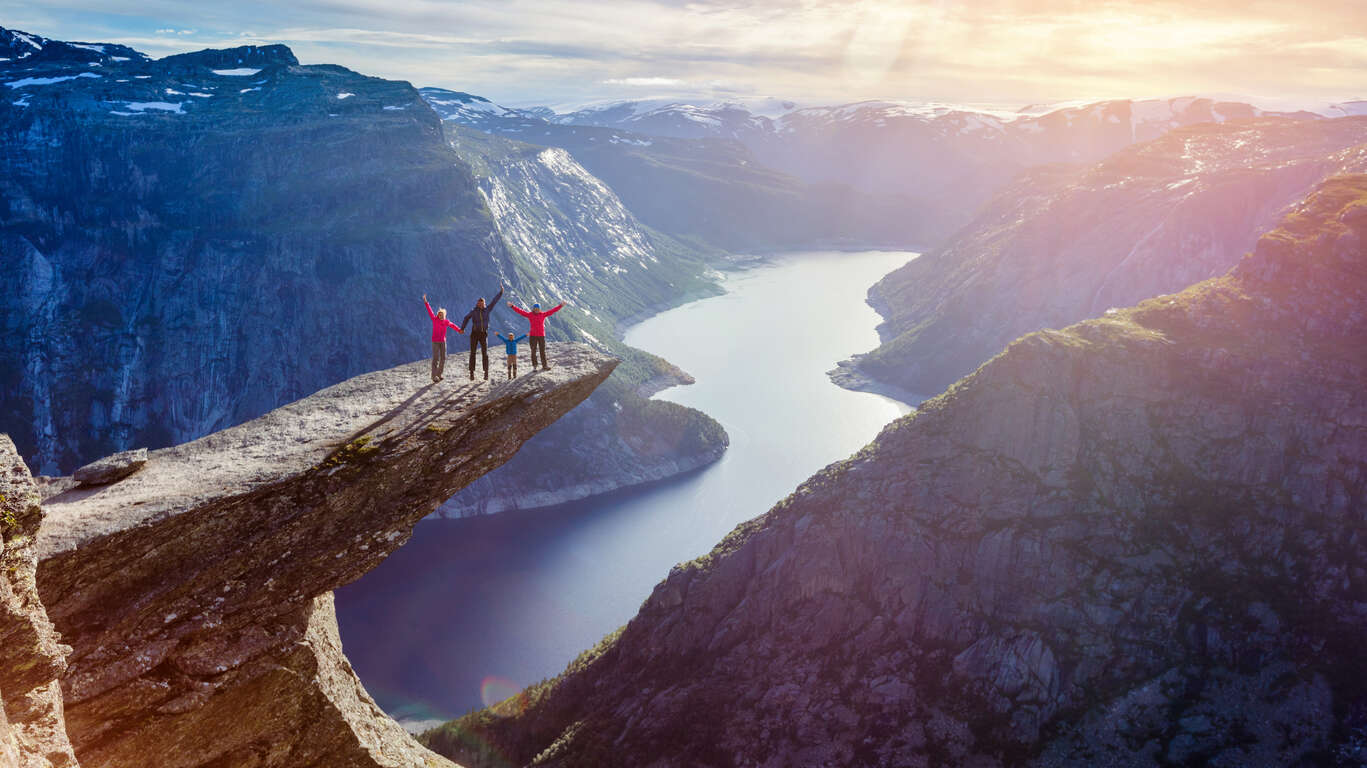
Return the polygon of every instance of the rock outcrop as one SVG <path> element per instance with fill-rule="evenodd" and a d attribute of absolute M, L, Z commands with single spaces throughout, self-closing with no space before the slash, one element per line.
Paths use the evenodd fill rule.
<path fill-rule="evenodd" d="M 331 590 L 359 577 L 407 540 L 414 524 L 460 488 L 509 459 L 528 438 L 580 403 L 612 371 L 617 361 L 581 344 L 551 345 L 558 367 L 495 385 L 454 380 L 431 385 L 427 360 L 356 377 L 243 424 L 186 444 L 151 452 L 146 468 L 111 486 L 70 489 L 46 500 L 39 542 L 38 589 L 63 640 L 72 647 L 61 682 L 68 734 L 83 767 L 300 766 L 449 766 L 421 747 L 375 705 L 347 663 L 338 638 Z"/>
<path fill-rule="evenodd" d="M 0 433 L 0 768 L 63 768 L 77 764 L 63 724 L 62 698 L 58 678 L 66 668 L 65 655 L 70 649 L 62 646 L 45 612 L 35 584 L 36 559 L 35 542 L 42 516 L 38 493 L 27 468 L 9 437 Z"/>
<path fill-rule="evenodd" d="M 1228 765 L 1359 764 L 1367 735 L 1367 672 L 1360 642 L 1367 633 L 1367 230 L 1367 175 L 1327 181 L 1227 275 L 1069 328 L 1027 335 L 968 378 L 889 427 L 868 448 L 816 475 L 770 512 L 738 527 L 709 555 L 674 569 L 622 631 L 582 657 L 559 679 L 425 735 L 426 743 L 471 765 L 973 765 Z"/>
<path fill-rule="evenodd" d="M 1093 165 L 1043 167 L 1025 173 L 997 196 L 943 248 L 919 257 L 883 279 L 870 290 L 870 302 L 884 317 L 882 346 L 857 360 L 856 369 L 876 381 L 925 396 L 936 394 L 986 361 L 1019 336 L 1039 329 L 1061 327 L 1227 272 L 1284 213 L 1330 175 L 1367 171 L 1367 117 L 1326 120 L 1260 119 L 1187 127 L 1119 152 Z"/>

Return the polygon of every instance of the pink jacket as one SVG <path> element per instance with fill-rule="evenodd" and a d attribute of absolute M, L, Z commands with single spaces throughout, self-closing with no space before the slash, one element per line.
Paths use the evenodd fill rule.
<path fill-rule="evenodd" d="M 510 303 L 509 304 L 513 311 L 521 315 L 529 320 L 530 326 L 529 335 L 535 337 L 545 337 L 545 319 L 559 310 L 563 307 L 563 303 L 558 305 L 547 311 L 526 311 Z"/>
<path fill-rule="evenodd" d="M 447 327 L 454 329 L 459 333 L 463 333 L 460 327 L 445 318 L 439 318 L 433 311 L 428 303 L 424 298 L 424 304 L 433 323 L 431 340 L 434 342 L 445 342 L 447 334 Z"/>

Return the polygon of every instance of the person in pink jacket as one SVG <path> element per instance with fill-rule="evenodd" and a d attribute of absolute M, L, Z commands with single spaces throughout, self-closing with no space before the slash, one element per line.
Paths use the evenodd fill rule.
<path fill-rule="evenodd" d="M 432 322 L 432 352 L 431 373 L 433 384 L 443 379 L 444 366 L 446 355 L 446 340 L 448 328 L 455 329 L 457 333 L 463 333 L 461 328 L 447 319 L 445 307 L 433 312 L 425 293 L 422 299 Z"/>
<path fill-rule="evenodd" d="M 558 311 L 563 307 L 562 303 L 547 311 L 541 312 L 539 303 L 534 303 L 530 311 L 524 310 L 518 307 L 511 302 L 507 302 L 508 306 L 515 312 L 529 320 L 530 326 L 528 337 L 533 371 L 537 369 L 538 349 L 539 351 L 543 370 L 550 368 L 546 352 L 545 333 L 545 319 Z"/>

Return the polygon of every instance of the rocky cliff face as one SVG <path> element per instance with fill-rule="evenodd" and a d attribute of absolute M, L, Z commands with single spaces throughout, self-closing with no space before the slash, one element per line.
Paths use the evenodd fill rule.
<path fill-rule="evenodd" d="M 692 382 L 690 377 L 666 361 L 620 342 L 619 327 L 660 307 L 717 292 L 715 284 L 703 277 L 705 266 L 695 253 L 671 238 L 641 225 L 610 188 L 584 169 L 563 149 L 535 146 L 448 124 L 447 133 L 452 146 L 471 166 L 497 226 L 518 267 L 515 297 L 525 306 L 539 300 L 546 308 L 564 299 L 572 302 L 548 323 L 548 338 L 583 341 L 624 361 L 604 385 L 580 407 L 530 441 L 508 465 L 475 481 L 441 508 L 440 515 L 454 517 L 555 504 L 675 475 L 717 460 L 728 445 L 727 434 L 717 422 L 696 409 L 647 399 L 653 391 L 671 384 Z M 527 321 L 508 312 L 495 328 L 524 333 Z M 524 374 L 530 365 L 525 344 L 520 354 Z"/>
<path fill-rule="evenodd" d="M 70 649 L 61 645 L 41 602 L 35 580 L 37 562 L 34 544 L 42 518 L 38 492 L 27 468 L 9 438 L 0 433 L 0 766 L 7 768 L 61 768 L 77 765 L 64 726 L 62 699 L 58 679 L 66 668 L 65 655 Z"/>
<path fill-rule="evenodd" d="M 54 475 L 119 449 L 168 446 L 235 424 L 340 380 L 428 353 L 428 324 L 419 299 L 425 293 L 459 320 L 477 296 L 493 296 L 502 277 L 517 300 L 564 298 L 574 305 L 551 324 L 570 340 L 613 335 L 614 324 L 708 290 L 701 258 L 687 247 L 650 240 L 598 181 L 570 162 L 492 189 L 482 153 L 452 148 L 440 119 L 408 84 L 367 77 L 333 65 L 302 66 L 283 45 L 212 50 L 152 60 L 120 46 L 74 45 L 0 29 L 0 42 L 34 52 L 0 63 L 0 280 L 19 288 L 0 301 L 0 429 L 8 431 L 36 471 Z M 463 368 L 462 336 L 449 338 L 452 368 Z M 499 327 L 526 327 L 504 307 L 494 316 Z M 517 207 L 544 217 L 554 206 L 563 214 L 554 221 L 508 214 Z M 718 433 L 715 423 L 693 411 L 692 426 Z M 618 446 L 622 463 L 634 460 L 629 446 Z M 498 372 L 502 350 L 491 356 Z"/>
<path fill-rule="evenodd" d="M 874 379 L 923 395 L 935 394 L 988 359 L 1020 335 L 1043 328 L 1058 328 L 1225 272 L 1289 206 L 1328 176 L 1338 173 L 1367 170 L 1367 118 L 1306 121 L 1272 119 L 1203 125 L 1174 131 L 1157 140 L 1129 148 L 1093 166 L 1050 166 L 1026 173 L 985 207 L 979 217 L 944 247 L 915 260 L 881 280 L 870 292 L 870 302 L 886 316 L 883 346 L 858 360 L 855 368 Z"/>
<path fill-rule="evenodd" d="M 176 447 L 151 452 L 146 467 L 113 485 L 75 488 L 63 480 L 49 484 L 38 548 L 38 589 L 63 640 L 72 647 L 61 682 L 68 733 L 82 766 L 437 766 L 450 764 L 421 748 L 374 704 L 345 660 L 337 633 L 331 590 L 359 577 L 407 540 L 415 523 L 467 483 L 507 461 L 527 439 L 582 401 L 612 370 L 616 361 L 583 345 L 555 344 L 560 367 L 503 384 L 429 384 L 426 360 L 357 377 L 240 425 Z M 6 706 L 18 680 L 7 673 L 2 679 Z"/>
<path fill-rule="evenodd" d="M 1367 734 L 1367 676 L 1359 643 L 1367 627 L 1367 391 L 1367 175 L 1327 181 L 1227 275 L 1069 328 L 1027 335 L 968 378 L 886 429 L 868 448 L 817 475 L 765 515 L 741 526 L 707 556 L 673 569 L 625 629 L 582 657 L 559 679 L 427 735 L 426 742 L 473 765 L 865 765 L 1270 765 L 1359 763 Z"/>

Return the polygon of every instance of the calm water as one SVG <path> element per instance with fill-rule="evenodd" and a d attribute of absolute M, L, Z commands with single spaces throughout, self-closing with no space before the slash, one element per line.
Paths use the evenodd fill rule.
<path fill-rule="evenodd" d="M 630 619 L 671 566 L 705 553 L 740 522 L 765 512 L 815 471 L 858 450 L 908 407 L 881 396 L 843 390 L 824 375 L 839 359 L 876 347 L 876 313 L 863 302 L 868 286 L 915 255 L 903 252 L 791 254 L 726 277 L 727 293 L 666 312 L 629 329 L 626 342 L 665 357 L 693 375 L 698 383 L 665 391 L 657 397 L 699 408 L 723 423 L 732 441 L 723 460 L 699 472 L 655 486 L 542 510 L 419 524 L 412 541 L 360 581 L 337 592 L 339 621 L 346 651 L 366 687 L 387 711 L 404 721 L 445 719 L 503 698 L 525 685 L 559 673 L 575 656 Z"/>

